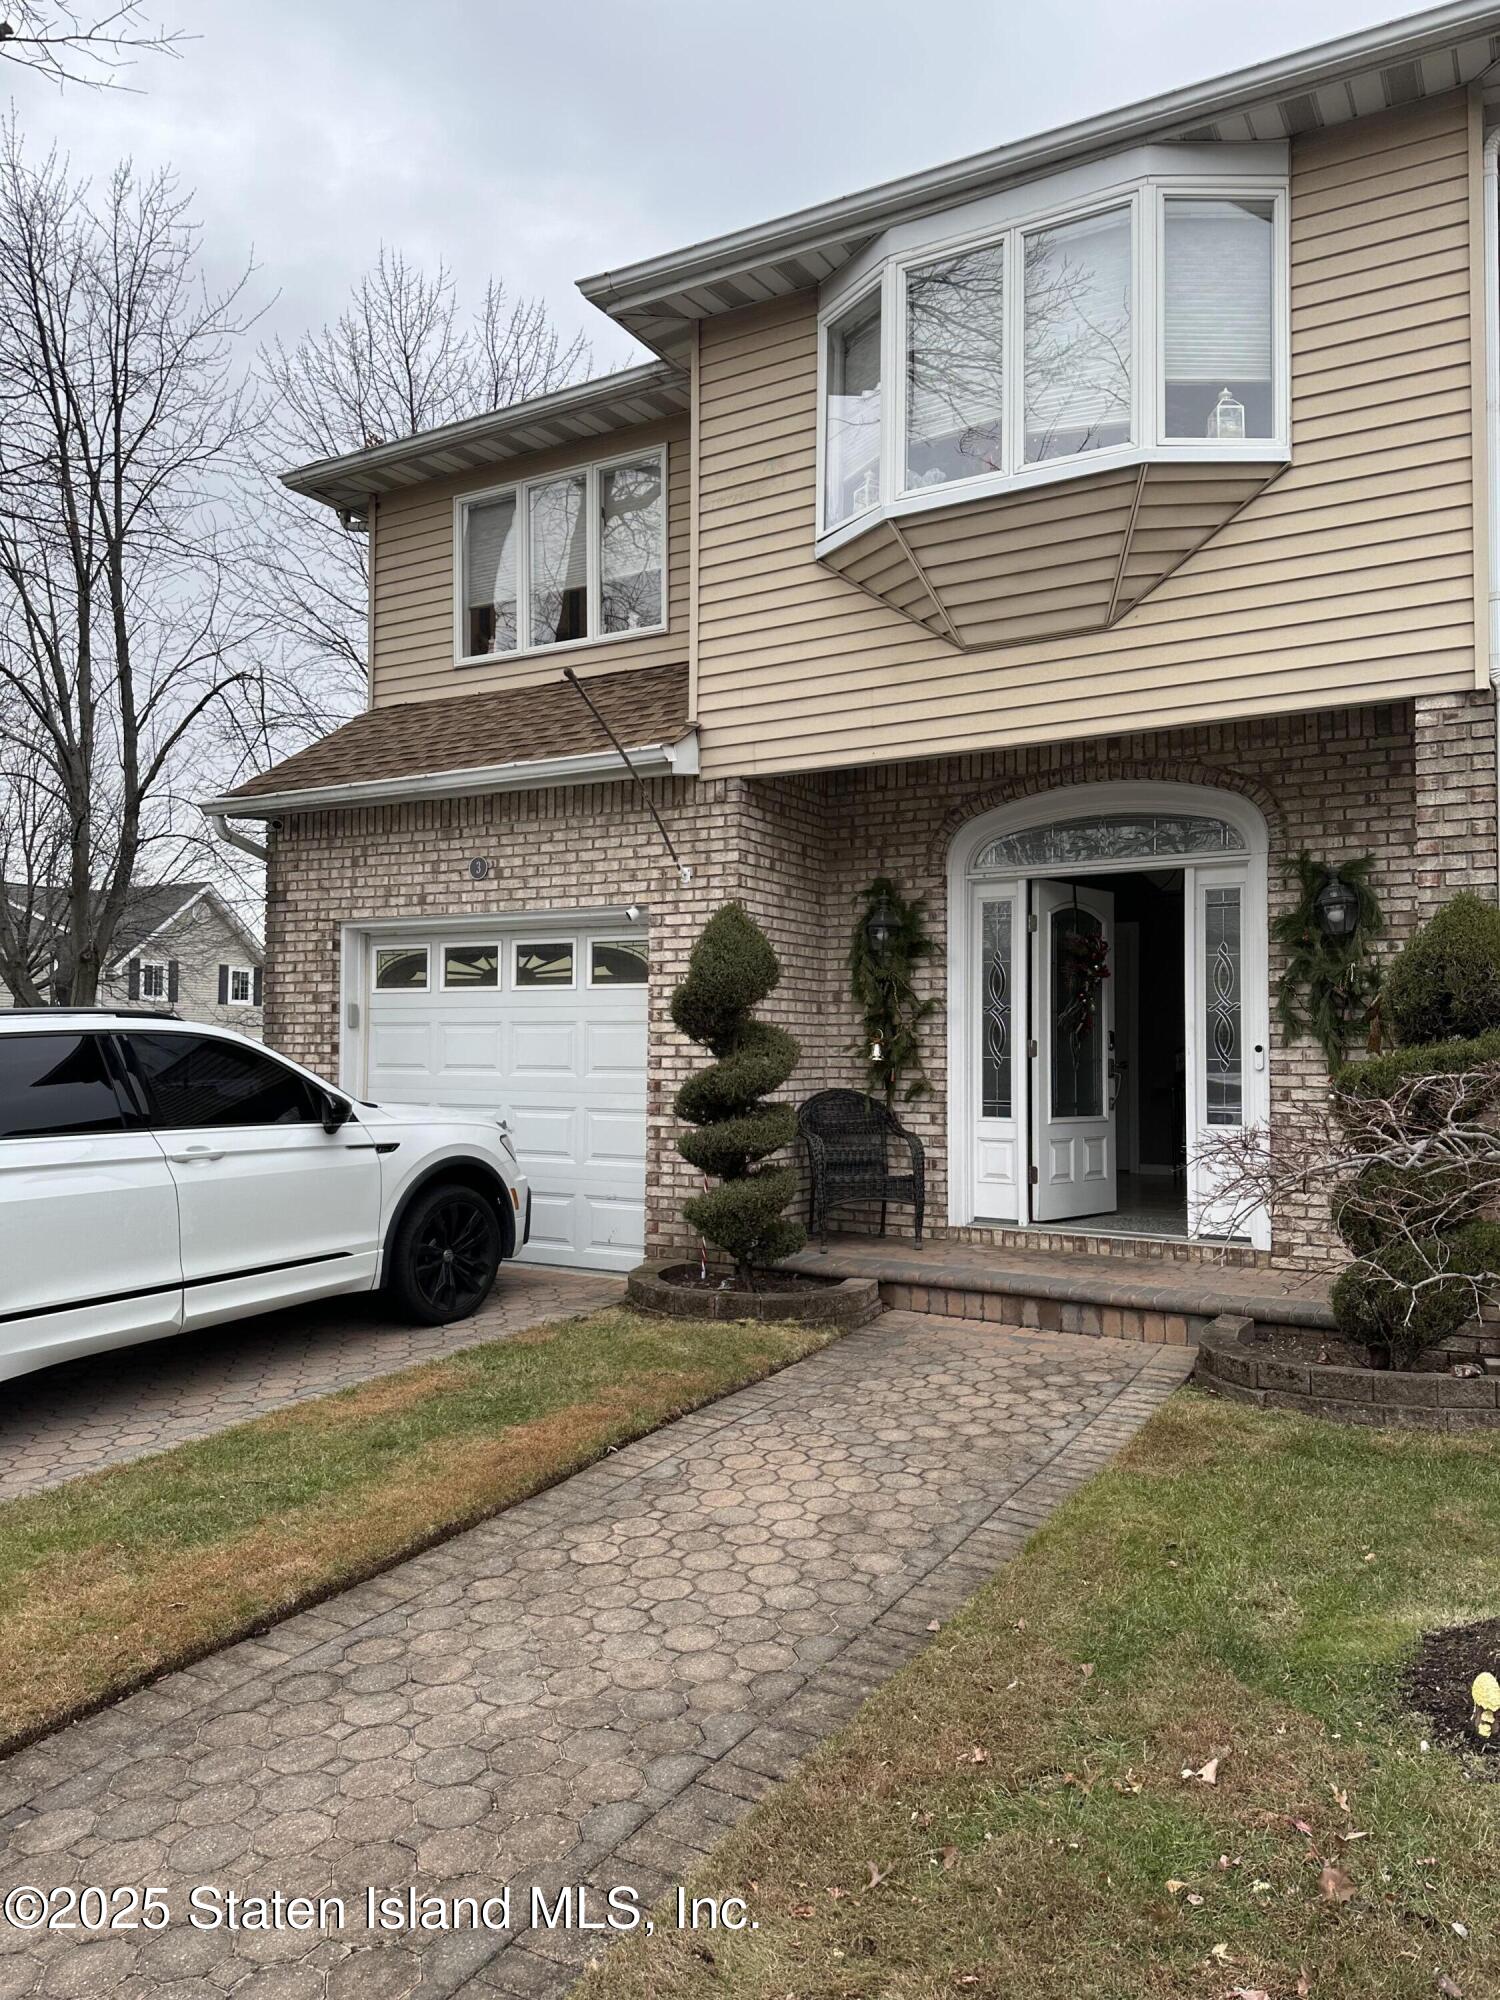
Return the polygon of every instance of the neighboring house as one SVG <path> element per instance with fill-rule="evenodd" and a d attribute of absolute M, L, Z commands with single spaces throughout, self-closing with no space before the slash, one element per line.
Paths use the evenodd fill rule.
<path fill-rule="evenodd" d="M 139 886 L 129 892 L 98 994 L 99 1003 L 175 1013 L 183 1019 L 225 1025 L 259 1038 L 262 1032 L 264 951 L 258 940 L 213 887 L 199 881 Z M 67 1001 L 67 968 L 58 967 L 46 985 L 48 1000 Z M 9 992 L 0 984 L 0 1005 L 10 1005 Z"/>
<path fill-rule="evenodd" d="M 268 1032 L 273 1042 L 372 1097 L 476 1100 L 508 1110 L 537 1188 L 536 1254 L 615 1268 L 686 1236 L 677 1208 L 696 1180 L 673 1150 L 672 1093 L 695 1059 L 669 1025 L 668 998 L 707 914 L 739 896 L 772 934 L 785 970 L 772 1009 L 803 1041 L 796 1093 L 860 1077 L 845 961 L 861 890 L 879 872 L 926 898 L 941 951 L 924 975 L 940 1003 L 924 1030 L 932 1091 L 908 1113 L 926 1144 L 935 1233 L 989 1243 L 1214 1229 L 1205 1147 L 1218 1135 L 1326 1101 L 1322 1056 L 1276 1025 L 1270 920 L 1292 903 L 1291 862 L 1372 856 L 1391 946 L 1458 888 L 1497 894 L 1496 720 L 1491 678 L 1495 445 L 1496 199 L 1485 84 L 1500 57 L 1500 7 L 1455 6 L 584 281 L 583 293 L 660 358 L 578 388 L 288 474 L 293 489 L 368 520 L 372 562 L 370 711 L 211 808 L 270 823 Z M 1254 1223 L 1254 1248 L 1292 1263 L 1327 1229 L 1316 1190 L 1300 1212 Z M 637 766 L 686 870 L 674 866 L 645 802 L 564 670 L 573 670 Z M 1070 999 L 1069 968 L 1102 942 L 1111 974 L 1090 1022 Z"/>

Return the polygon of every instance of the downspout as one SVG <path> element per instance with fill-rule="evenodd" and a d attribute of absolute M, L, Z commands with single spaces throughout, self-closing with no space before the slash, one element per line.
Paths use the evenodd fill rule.
<path fill-rule="evenodd" d="M 211 826 L 219 840 L 263 864 L 268 860 L 268 850 L 266 846 L 252 837 L 233 828 L 223 814 L 212 813 L 207 815 Z"/>
<path fill-rule="evenodd" d="M 1497 822 L 1496 827 L 1496 860 L 1500 870 L 1500 129 L 1500 124 L 1486 133 L 1483 144 L 1484 304 L 1488 566 L 1488 649 L 1489 673 L 1495 704 Z"/>

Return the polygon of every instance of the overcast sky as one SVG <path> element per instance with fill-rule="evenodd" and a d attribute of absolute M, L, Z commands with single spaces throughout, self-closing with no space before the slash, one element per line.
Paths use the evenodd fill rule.
<path fill-rule="evenodd" d="M 633 358 L 633 344 L 573 291 L 576 278 L 1389 19 L 1391 0 L 1263 0 L 1253 9 L 1197 0 L 1030 0 L 430 0 L 150 0 L 150 10 L 195 36 L 177 60 L 144 58 L 131 77 L 139 94 L 56 91 L 22 75 L 9 78 L 23 130 L 41 144 L 55 139 L 81 169 L 96 174 L 129 153 L 143 166 L 172 162 L 195 196 L 209 254 L 220 271 L 254 251 L 270 326 L 287 338 L 334 315 L 351 283 L 386 242 L 429 265 L 445 257 L 468 293 L 494 273 L 516 291 L 544 295 L 561 326 L 586 327 L 605 366 Z"/>

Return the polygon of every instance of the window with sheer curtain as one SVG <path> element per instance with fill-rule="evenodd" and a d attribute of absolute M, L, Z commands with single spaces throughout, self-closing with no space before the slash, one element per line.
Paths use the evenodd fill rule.
<path fill-rule="evenodd" d="M 463 592 L 457 641 L 462 659 L 471 660 L 662 629 L 666 622 L 666 447 L 659 447 L 631 459 L 590 466 L 460 502 L 458 527 Z"/>

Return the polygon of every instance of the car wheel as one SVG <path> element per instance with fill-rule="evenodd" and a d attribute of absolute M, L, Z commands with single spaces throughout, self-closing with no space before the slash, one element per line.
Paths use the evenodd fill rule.
<path fill-rule="evenodd" d="M 492 1289 L 502 1257 L 501 1225 L 493 1201 L 470 1187 L 444 1182 L 419 1193 L 402 1219 L 393 1248 L 388 1279 L 389 1289 L 404 1313 L 417 1323 L 435 1325 L 466 1317 L 481 1305 Z"/>

